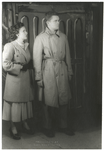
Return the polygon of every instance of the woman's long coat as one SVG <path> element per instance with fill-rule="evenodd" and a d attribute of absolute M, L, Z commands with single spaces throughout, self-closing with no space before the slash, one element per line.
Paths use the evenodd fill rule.
<path fill-rule="evenodd" d="M 16 41 L 12 41 L 14 42 L 8 43 L 4 46 L 3 57 L 3 68 L 6 72 L 7 71 L 5 86 L 4 94 L 4 98 L 6 101 L 13 102 L 26 102 L 30 101 L 34 99 L 33 92 L 32 84 L 31 82 L 31 78 L 29 70 L 25 71 L 21 71 L 22 67 L 20 64 L 16 64 L 16 63 L 20 63 L 24 65 L 28 63 L 30 60 L 31 59 L 30 54 L 28 47 L 28 43 L 25 43 L 25 49 L 23 49 Z"/>
<path fill-rule="evenodd" d="M 71 66 L 71 63 L 70 52 L 66 35 L 59 31 L 56 34 L 51 32 L 47 27 L 46 30 L 36 37 L 34 44 L 33 53 L 33 57 L 35 73 L 35 79 L 38 80 L 43 80 L 44 88 L 44 94 L 45 104 L 50 106 L 57 107 L 60 105 L 68 104 L 68 102 L 71 97 L 70 89 L 69 85 L 68 74 L 69 76 L 73 74 Z"/>

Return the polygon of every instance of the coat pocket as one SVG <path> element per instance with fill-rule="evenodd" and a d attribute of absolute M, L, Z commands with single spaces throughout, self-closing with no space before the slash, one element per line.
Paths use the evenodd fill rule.
<path fill-rule="evenodd" d="M 22 69 L 20 64 L 14 64 L 14 66 L 10 69 L 12 70 L 7 72 L 12 75 L 17 76 L 20 74 L 21 69 Z"/>
<path fill-rule="evenodd" d="M 9 75 L 8 73 L 6 78 L 7 78 L 8 81 L 9 79 L 9 83 L 13 84 L 11 83 L 14 82 L 18 83 L 20 81 L 20 77 L 15 75 L 13 75 L 9 73 Z M 10 86 L 11 86 L 12 85 L 10 85 Z"/>

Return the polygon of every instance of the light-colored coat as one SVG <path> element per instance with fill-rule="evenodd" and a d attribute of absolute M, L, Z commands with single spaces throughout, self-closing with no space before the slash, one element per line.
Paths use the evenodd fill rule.
<path fill-rule="evenodd" d="M 31 59 L 30 54 L 28 47 L 28 43 L 25 43 L 25 49 L 23 49 L 16 41 L 12 41 L 14 42 L 8 43 L 4 46 L 3 57 L 3 68 L 6 72 L 7 71 L 5 86 L 4 94 L 4 98 L 6 101 L 13 102 L 26 102 L 30 101 L 34 99 L 33 92 L 33 90 L 31 82 L 30 74 L 29 70 L 25 71 L 22 71 L 21 69 L 21 65 L 19 64 L 15 64 L 14 62 L 18 63 L 19 61 L 22 64 L 27 64 L 30 60 Z"/>
<path fill-rule="evenodd" d="M 58 107 L 60 103 L 60 105 L 68 104 L 68 102 L 71 97 L 70 89 L 69 85 L 68 74 L 69 76 L 73 74 L 71 66 L 71 63 L 70 52 L 66 35 L 59 31 L 58 30 L 57 34 L 53 33 L 47 27 L 45 31 L 37 36 L 34 43 L 33 53 L 33 57 L 35 73 L 35 79 L 38 80 L 43 80 L 44 88 L 44 94 L 45 104 L 49 106 Z"/>

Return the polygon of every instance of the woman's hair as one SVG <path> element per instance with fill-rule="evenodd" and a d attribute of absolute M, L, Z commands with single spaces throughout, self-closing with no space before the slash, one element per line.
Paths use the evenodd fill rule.
<path fill-rule="evenodd" d="M 17 34 L 19 33 L 19 29 L 24 26 L 24 24 L 20 22 L 17 22 L 17 23 L 9 28 L 8 27 L 9 35 L 9 41 L 15 41 L 13 40 L 17 39 Z"/>

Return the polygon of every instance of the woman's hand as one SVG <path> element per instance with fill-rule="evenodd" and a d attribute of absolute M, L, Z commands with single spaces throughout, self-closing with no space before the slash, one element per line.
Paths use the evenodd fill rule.
<path fill-rule="evenodd" d="M 23 67 L 22 64 L 20 69 L 24 68 Z"/>

